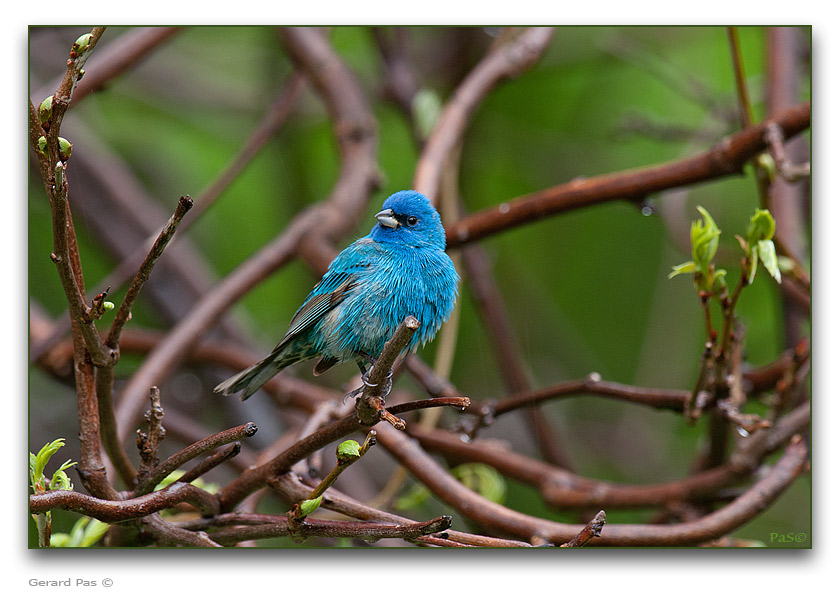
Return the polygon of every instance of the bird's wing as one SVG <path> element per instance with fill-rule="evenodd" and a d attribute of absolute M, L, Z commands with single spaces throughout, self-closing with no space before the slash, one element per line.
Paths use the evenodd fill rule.
<path fill-rule="evenodd" d="M 343 273 L 340 278 L 335 278 L 336 283 L 330 283 L 335 288 L 326 288 L 319 284 L 314 291 L 318 290 L 298 310 L 290 323 L 290 327 L 282 342 L 300 333 L 308 328 L 345 298 L 349 290 L 355 285 L 356 279 L 354 275 Z"/>
<path fill-rule="evenodd" d="M 294 315 L 286 334 L 274 350 L 275 352 L 281 349 L 293 338 L 309 328 L 343 300 L 356 285 L 360 274 L 369 267 L 372 244 L 369 240 L 362 239 L 354 243 L 338 255 L 323 278 L 313 289 L 303 304 Z"/>

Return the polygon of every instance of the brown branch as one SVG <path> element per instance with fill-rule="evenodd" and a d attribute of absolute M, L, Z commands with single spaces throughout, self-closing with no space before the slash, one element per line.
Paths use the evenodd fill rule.
<path fill-rule="evenodd" d="M 206 533 L 200 532 L 193 532 L 182 529 L 161 518 L 158 514 L 151 514 L 139 520 L 142 527 L 142 532 L 152 538 L 154 543 L 159 546 L 180 546 L 209 548 L 222 546 L 209 538 Z"/>
<path fill-rule="evenodd" d="M 293 526 L 286 515 L 247 514 L 229 513 L 202 521 L 192 521 L 180 527 L 199 527 L 203 529 L 223 526 L 207 534 L 211 539 L 223 545 L 230 545 L 246 540 L 292 536 L 300 538 L 324 537 L 331 538 L 352 538 L 369 539 L 396 538 L 412 541 L 422 536 L 446 530 L 451 524 L 451 516 L 442 516 L 423 522 L 413 522 L 402 524 L 393 524 L 378 522 L 341 521 L 320 519 L 308 517 L 300 523 Z"/>
<path fill-rule="evenodd" d="M 750 159 L 768 147 L 764 137 L 767 126 L 772 123 L 778 125 L 785 138 L 793 137 L 810 126 L 810 102 L 805 102 L 784 111 L 762 123 L 732 134 L 710 150 L 688 158 L 660 165 L 576 180 L 539 191 L 469 215 L 447 228 L 447 246 L 451 249 L 482 239 L 490 235 L 551 216 L 577 209 L 617 200 L 638 200 L 656 192 L 728 176 L 739 172 Z"/>
<path fill-rule="evenodd" d="M 105 30 L 105 27 L 94 27 L 91 31 L 87 46 L 80 54 L 71 48 L 70 57 L 67 62 L 66 72 L 53 96 L 52 105 L 52 115 L 49 121 L 49 129 L 47 137 L 47 145 L 49 149 L 53 137 L 56 141 L 64 115 L 69 107 L 84 66 Z M 51 159 L 57 160 L 57 154 L 50 154 Z"/>
<path fill-rule="evenodd" d="M 321 507 L 344 515 L 366 521 L 395 523 L 396 524 L 412 524 L 412 520 L 360 503 L 337 490 L 333 489 L 325 495 Z M 447 529 L 446 532 L 418 538 L 417 542 L 443 546 L 523 547 L 531 546 L 527 543 L 513 540 L 467 533 Z M 306 495 L 309 488 L 301 482 L 300 478 L 291 473 L 272 478 L 269 483 L 274 490 L 287 502 L 298 500 Z"/>
<path fill-rule="evenodd" d="M 55 94 L 49 118 L 42 124 L 33 104 L 29 102 L 29 121 L 30 143 L 38 163 L 52 215 L 53 241 L 53 250 L 49 257 L 55 264 L 69 307 L 71 323 L 77 323 L 93 362 L 98 365 L 106 365 L 116 355 L 106 351 L 96 331 L 90 309 L 86 303 L 84 282 L 76 243 L 75 230 L 68 200 L 68 183 L 66 173 L 68 156 L 61 154 L 58 141 L 58 132 L 74 81 L 73 77 L 79 75 L 71 58 L 61 87 L 67 95 Z M 46 139 L 44 150 L 40 150 L 38 141 L 42 138 Z"/>
<path fill-rule="evenodd" d="M 237 440 L 227 448 L 221 451 L 211 455 L 182 475 L 176 482 L 190 483 L 208 472 L 217 466 L 225 462 L 238 455 L 241 450 L 241 443 Z"/>
<path fill-rule="evenodd" d="M 455 147 L 459 145 L 473 113 L 483 99 L 501 80 L 521 73 L 537 61 L 547 46 L 553 33 L 553 28 L 533 27 L 527 29 L 508 43 L 491 52 L 466 76 L 442 111 L 434 129 L 428 139 L 416 166 L 413 187 L 418 191 L 428 196 L 432 203 L 437 203 L 439 186 L 446 162 Z"/>
<path fill-rule="evenodd" d="M 540 404 L 546 401 L 585 394 L 602 396 L 621 401 L 648 406 L 653 408 L 682 411 L 690 393 L 685 390 L 676 390 L 649 388 L 604 381 L 598 373 L 591 373 L 586 378 L 557 383 L 546 388 L 511 395 L 502 399 L 485 403 L 473 414 L 499 416 L 522 407 Z"/>
<path fill-rule="evenodd" d="M 710 541 L 728 533 L 752 519 L 762 512 L 780 495 L 787 489 L 807 465 L 807 447 L 802 439 L 793 439 L 784 454 L 768 474 L 728 505 L 699 519 L 680 524 L 662 525 L 607 525 L 602 532 L 600 544 L 612 546 L 688 546 Z"/>
<path fill-rule="evenodd" d="M 428 539 L 418 539 L 419 542 L 428 542 L 442 546 L 453 546 L 453 544 L 462 546 L 504 548 L 527 548 L 533 546 L 526 542 L 461 532 L 450 530 L 445 531 L 447 532 L 435 535 L 435 540 Z M 440 541 L 448 541 L 449 544 Z"/>
<path fill-rule="evenodd" d="M 83 514 L 107 523 L 113 523 L 143 517 L 158 511 L 176 506 L 181 503 L 188 503 L 200 510 L 203 515 L 210 516 L 218 513 L 218 502 L 215 496 L 187 483 L 174 483 L 164 489 L 128 500 L 114 501 L 101 499 L 75 491 L 53 491 L 40 495 L 31 495 L 29 501 L 30 513 L 42 513 L 52 509 L 63 509 Z"/>
<path fill-rule="evenodd" d="M 252 492 L 263 486 L 271 479 L 289 472 L 294 464 L 308 457 L 318 450 L 346 436 L 359 431 L 367 430 L 370 426 L 363 425 L 355 414 L 351 414 L 326 425 L 299 440 L 270 461 L 248 469 L 223 488 L 219 495 L 223 511 L 230 511 L 243 499 Z M 412 402 L 386 408 L 391 415 L 420 409 L 442 406 L 464 407 L 469 405 L 469 399 L 438 398 Z M 378 418 L 373 424 L 378 423 Z"/>
<path fill-rule="evenodd" d="M 404 351 L 420 324 L 418 320 L 412 316 L 408 316 L 400 324 L 397 329 L 385 345 L 382 352 L 368 372 L 362 394 L 357 398 L 355 410 L 360 423 L 364 425 L 372 425 L 381 420 L 385 420 L 398 429 L 405 429 L 405 424 L 402 420 L 395 417 L 384 408 L 384 399 L 390 389 L 391 377 L 397 356 Z"/>
<path fill-rule="evenodd" d="M 60 127 L 85 63 L 104 31 L 103 27 L 95 27 L 87 37 L 83 47 L 73 43 L 64 76 L 52 97 L 50 110 L 43 124 L 30 101 L 30 139 L 41 173 L 52 216 L 54 250 L 50 257 L 56 265 L 60 281 L 69 306 L 71 327 L 79 425 L 80 449 L 79 472 L 84 484 L 93 495 L 115 499 L 119 496 L 108 481 L 101 455 L 100 432 L 94 366 L 113 364 L 115 353 L 104 347 L 95 327 L 91 308 L 87 307 L 84 281 L 70 206 L 68 202 L 68 182 L 66 172 L 69 154 L 62 153 L 59 143 Z M 45 140 L 44 150 L 40 149 L 38 141 L 43 136 Z"/>
<path fill-rule="evenodd" d="M 606 522 L 606 513 L 601 509 L 596 515 L 581 531 L 579 534 L 569 541 L 560 545 L 560 547 L 579 547 L 584 546 L 593 538 L 599 537 Z"/>
<path fill-rule="evenodd" d="M 753 118 L 751 106 L 743 64 L 743 60 L 737 27 L 730 26 L 726 28 L 730 51 L 730 56 L 732 61 L 738 99 L 739 115 L 742 128 L 747 128 L 753 124 Z"/>
<path fill-rule="evenodd" d="M 137 445 L 140 452 L 141 462 L 139 471 L 142 476 L 147 474 L 158 464 L 158 447 L 165 437 L 166 432 L 162 424 L 164 413 L 160 398 L 160 390 L 154 385 L 149 392 L 151 406 L 145 416 L 148 427 L 147 432 L 137 429 Z"/>
<path fill-rule="evenodd" d="M 685 479 L 650 485 L 626 485 L 583 477 L 551 464 L 535 459 L 489 441 L 479 439 L 466 443 L 456 434 L 440 430 L 421 430 L 413 426 L 407 431 L 428 452 L 444 456 L 450 463 L 477 462 L 491 466 L 505 476 L 536 488 L 546 503 L 557 509 L 590 509 L 594 507 L 605 507 L 611 509 L 661 506 L 676 502 L 714 498 L 721 489 L 749 475 L 755 466 L 745 457 L 739 461 L 738 467 L 722 467 L 695 474 Z"/>
<path fill-rule="evenodd" d="M 719 498 L 725 488 L 743 481 L 755 472 L 767 457 L 785 445 L 795 435 L 807 432 L 810 424 L 810 406 L 805 403 L 778 421 L 772 428 L 759 431 L 739 441 L 737 450 L 725 464 L 674 481 L 643 485 L 627 485 L 583 477 L 551 464 L 528 457 L 492 441 L 478 440 L 466 442 L 457 434 L 440 430 L 424 430 L 416 426 L 409 427 L 408 432 L 427 452 L 443 455 L 451 463 L 476 462 L 493 467 L 505 476 L 537 488 L 544 500 L 550 505 L 559 509 L 583 509 L 597 507 L 612 509 L 621 508 L 666 506 L 677 502 L 711 500 Z"/>
<path fill-rule="evenodd" d="M 161 463 L 145 472 L 138 475 L 138 485 L 135 491 L 135 496 L 143 495 L 152 491 L 157 484 L 172 472 L 187 462 L 209 451 L 232 442 L 252 436 L 256 433 L 257 427 L 255 423 L 250 422 L 245 424 L 223 431 L 199 441 L 174 454 Z"/>
<path fill-rule="evenodd" d="M 118 349 L 120 335 L 131 314 L 131 310 L 143 286 L 150 276 L 154 266 L 173 237 L 185 215 L 189 212 L 193 205 L 193 199 L 188 195 L 180 197 L 173 214 L 162 229 L 128 287 L 126 294 L 117 311 L 105 344 L 112 349 Z"/>
<path fill-rule="evenodd" d="M 110 363 L 97 371 L 97 395 L 103 443 L 108 454 L 122 480 L 129 486 L 133 484 L 136 473 L 119 438 L 113 400 L 114 367 L 118 359 L 121 334 L 131 315 L 131 310 L 141 289 L 150 276 L 155 264 L 174 235 L 181 221 L 192 206 L 192 199 L 188 196 L 181 196 L 174 212 L 169 221 L 165 224 L 133 279 L 116 313 L 110 330 L 103 344 L 115 354 Z"/>
<path fill-rule="evenodd" d="M 458 481 L 442 468 L 415 442 L 403 433 L 384 429 L 379 434 L 379 443 L 424 484 L 443 502 L 487 529 L 530 540 L 535 537 L 560 545 L 574 538 L 584 527 L 550 521 L 524 514 L 487 500 Z M 799 473 L 806 461 L 807 451 L 802 440 L 795 440 L 782 458 L 766 477 L 760 480 L 743 495 L 722 509 L 694 522 L 672 525 L 632 525 L 612 524 L 604 527 L 599 544 L 630 546 L 667 546 L 697 544 L 723 535 L 754 517 L 787 488 Z"/>

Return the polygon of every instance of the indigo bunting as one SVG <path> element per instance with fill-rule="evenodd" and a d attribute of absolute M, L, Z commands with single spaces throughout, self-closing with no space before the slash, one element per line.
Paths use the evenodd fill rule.
<path fill-rule="evenodd" d="M 227 395 L 243 391 L 242 400 L 248 398 L 282 369 L 292 364 L 320 356 L 312 373 L 319 375 L 340 362 L 355 360 L 364 377 L 367 371 L 365 365 L 373 363 L 404 318 L 413 315 L 421 324 L 406 349 L 411 351 L 431 340 L 444 322 L 449 318 L 457 298 L 459 277 L 451 259 L 445 252 L 445 233 L 438 213 L 425 195 L 411 190 L 396 192 L 386 199 L 380 212 L 375 215 L 377 222 L 368 235 L 355 241 L 340 253 L 294 315 L 285 336 L 267 357 L 218 385 L 213 391 Z"/>

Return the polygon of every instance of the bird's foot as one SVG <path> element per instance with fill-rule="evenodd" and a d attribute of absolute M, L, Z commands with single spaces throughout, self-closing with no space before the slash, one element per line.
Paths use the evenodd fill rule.
<path fill-rule="evenodd" d="M 369 381 L 369 370 L 362 374 L 361 380 L 362 378 L 363 385 L 344 395 L 343 404 L 346 404 L 347 399 L 360 395 L 367 388 L 375 388 L 379 385 Z M 390 393 L 393 384 L 392 380 L 393 374 L 393 369 L 391 369 L 385 379 L 385 385 L 382 391 L 381 397 L 384 398 Z"/>
<path fill-rule="evenodd" d="M 361 394 L 364 389 L 364 385 L 345 394 L 342 401 L 342 404 L 345 405 L 347 400 L 351 398 L 355 397 Z"/>

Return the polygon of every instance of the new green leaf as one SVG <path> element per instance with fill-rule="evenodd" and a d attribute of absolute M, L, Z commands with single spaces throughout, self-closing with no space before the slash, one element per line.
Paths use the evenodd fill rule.
<path fill-rule="evenodd" d="M 697 268 L 696 264 L 692 261 L 688 261 L 676 266 L 672 266 L 672 272 L 668 276 L 668 280 L 678 275 L 683 274 L 692 274 L 696 272 Z"/>
<path fill-rule="evenodd" d="M 322 496 L 318 496 L 317 498 L 311 499 L 306 499 L 300 502 L 298 509 L 298 517 L 301 518 L 305 517 L 313 513 L 318 509 L 320 505 L 322 500 Z"/>
<path fill-rule="evenodd" d="M 361 453 L 361 447 L 359 443 L 354 440 L 346 440 L 337 446 L 336 455 L 337 459 L 340 463 L 354 460 L 360 457 Z"/>
<path fill-rule="evenodd" d="M 759 241 L 772 239 L 775 232 L 775 220 L 767 209 L 756 209 L 755 213 L 752 217 L 748 226 L 747 241 L 750 246 L 756 246 Z"/>
<path fill-rule="evenodd" d="M 781 283 L 781 276 L 775 249 L 773 241 L 769 239 L 758 241 L 757 249 L 759 258 L 764 266 L 777 283 Z"/>
<path fill-rule="evenodd" d="M 692 254 L 693 260 L 698 270 L 703 271 L 708 268 L 717 251 L 721 232 L 709 213 L 701 206 L 696 206 L 704 219 L 692 221 L 691 232 Z"/>

